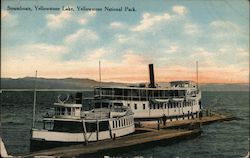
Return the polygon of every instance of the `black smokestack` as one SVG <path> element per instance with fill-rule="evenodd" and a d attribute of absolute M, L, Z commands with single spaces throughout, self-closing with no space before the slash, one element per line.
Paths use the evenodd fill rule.
<path fill-rule="evenodd" d="M 150 82 L 149 87 L 152 88 L 156 88 L 155 84 L 154 75 L 154 71 L 153 64 L 149 64 L 149 68 Z"/>

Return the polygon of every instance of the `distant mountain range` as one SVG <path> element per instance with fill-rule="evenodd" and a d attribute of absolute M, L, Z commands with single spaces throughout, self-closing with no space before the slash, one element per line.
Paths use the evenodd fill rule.
<path fill-rule="evenodd" d="M 69 78 L 59 79 L 58 79 L 37 78 L 36 83 L 37 81 L 36 85 L 37 89 L 92 89 L 92 88 L 100 85 L 101 84 L 97 81 L 90 79 Z M 34 78 L 32 77 L 26 77 L 24 78 L 13 79 L 11 78 L 1 78 L 1 89 L 33 89 L 34 87 Z M 216 84 L 212 83 L 214 84 L 201 84 L 199 85 L 202 91 L 249 91 L 249 84 L 245 83 L 239 84 Z M 102 82 L 101 85 L 104 86 L 124 86 L 129 85 L 125 83 L 109 82 Z"/>
<path fill-rule="evenodd" d="M 89 79 L 68 78 L 60 79 L 53 79 L 41 78 L 37 78 L 36 83 L 36 88 L 39 89 L 91 89 L 95 87 L 100 85 L 97 81 Z M 33 89 L 35 84 L 34 79 L 33 77 L 26 77 L 24 78 L 13 79 L 9 78 L 2 78 L 1 81 L 1 88 L 4 89 Z M 112 85 L 116 86 L 125 85 L 121 83 L 109 82 L 102 82 L 101 85 L 103 86 L 108 86 Z"/>

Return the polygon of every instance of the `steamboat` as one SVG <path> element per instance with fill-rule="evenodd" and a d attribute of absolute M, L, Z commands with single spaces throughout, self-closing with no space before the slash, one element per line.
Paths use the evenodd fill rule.
<path fill-rule="evenodd" d="M 121 102 L 125 106 L 129 108 L 133 111 L 135 120 L 149 120 L 158 119 L 162 117 L 166 117 L 168 121 L 182 119 L 188 119 L 201 116 L 201 92 L 198 87 L 198 83 L 191 81 L 173 81 L 167 84 L 167 86 L 160 86 L 155 84 L 153 64 L 149 64 L 149 68 L 150 84 L 140 84 L 131 86 L 115 87 L 96 87 L 94 90 L 95 98 L 103 99 L 107 99 L 113 102 Z M 197 80 L 198 78 L 198 72 L 197 74 Z"/>
<path fill-rule="evenodd" d="M 122 103 L 105 100 L 96 99 L 88 102 L 91 104 L 92 109 L 86 110 L 82 110 L 83 104 L 82 93 L 76 93 L 75 97 L 71 97 L 74 101 L 71 99 L 67 99 L 62 101 L 58 98 L 58 102 L 54 103 L 54 109 L 53 113 L 47 113 L 47 115 L 43 117 L 43 129 L 38 129 L 32 128 L 31 133 L 31 142 L 30 147 L 31 151 L 33 151 L 61 146 L 69 145 L 73 144 L 82 143 L 86 144 L 90 142 L 94 142 L 107 139 L 114 139 L 121 136 L 127 135 L 135 131 L 134 122 L 133 112 L 128 108 L 124 107 Z"/>

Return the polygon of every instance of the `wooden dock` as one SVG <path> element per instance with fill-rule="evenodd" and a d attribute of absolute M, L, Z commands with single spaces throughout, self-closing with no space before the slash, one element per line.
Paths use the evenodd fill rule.
<path fill-rule="evenodd" d="M 189 120 L 181 120 L 169 122 L 168 121 L 166 126 L 160 125 L 160 130 L 157 130 L 158 124 L 156 123 L 149 123 L 141 124 L 141 128 L 136 128 L 136 133 L 117 138 L 114 140 L 106 140 L 97 142 L 93 142 L 86 145 L 83 144 L 57 148 L 31 153 L 22 157 L 46 156 L 70 157 L 82 155 L 90 155 L 94 154 L 94 155 L 111 153 L 118 152 L 116 153 L 123 152 L 129 149 L 137 149 L 135 148 L 141 149 L 145 147 L 148 147 L 161 144 L 165 145 L 173 143 L 177 141 L 181 141 L 185 139 L 192 138 L 200 135 L 202 131 L 201 132 L 201 128 L 189 129 L 191 128 L 183 128 L 175 129 L 175 127 L 181 127 L 190 125 L 195 124 L 207 124 L 220 121 L 225 121 L 235 119 L 234 117 L 221 115 L 217 114 L 212 115 L 201 118 L 197 118 Z"/>
<path fill-rule="evenodd" d="M 42 155 L 51 156 L 70 157 L 89 154 L 99 153 L 103 151 L 112 150 L 121 150 L 121 149 L 125 150 L 133 147 L 138 146 L 142 147 L 142 145 L 146 146 L 151 144 L 152 145 L 151 143 L 171 143 L 171 142 L 183 140 L 183 139 L 192 137 L 197 136 L 202 132 L 198 129 L 194 130 L 160 130 L 154 130 L 150 129 L 148 130 L 145 128 L 139 128 L 141 129 L 137 129 L 137 131 L 144 131 L 141 133 L 133 134 L 117 138 L 114 140 L 108 140 L 90 143 L 87 145 L 75 145 L 64 147 L 55 148 L 50 150 L 46 150 L 37 152 L 27 155 L 23 156 L 25 157 L 42 156 Z M 165 140 L 167 142 L 161 142 Z"/>
<path fill-rule="evenodd" d="M 208 115 L 201 118 L 187 119 L 186 120 L 180 119 L 177 121 L 166 122 L 166 126 L 163 126 L 162 122 L 159 126 L 159 128 L 164 129 L 170 129 L 187 128 L 192 128 L 193 125 L 205 125 L 210 124 L 216 122 L 227 121 L 239 119 L 235 117 L 234 116 L 216 113 L 210 113 L 212 114 L 208 114 Z M 149 122 L 141 123 L 140 126 L 142 128 L 148 128 L 157 129 L 158 127 L 158 122 L 156 121 L 154 122 Z"/>

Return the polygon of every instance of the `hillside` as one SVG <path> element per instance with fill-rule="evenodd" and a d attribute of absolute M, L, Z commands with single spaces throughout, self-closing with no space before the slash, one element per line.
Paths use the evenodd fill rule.
<path fill-rule="evenodd" d="M 37 90 L 38 89 L 81 89 L 92 88 L 96 86 L 99 86 L 99 82 L 89 79 L 67 78 L 63 79 L 51 79 L 41 78 L 37 78 L 36 83 Z M 24 78 L 13 79 L 9 78 L 2 78 L 1 81 L 1 88 L 4 89 L 30 89 L 34 88 L 34 78 L 30 77 L 26 77 Z M 102 82 L 102 86 L 116 85 L 116 86 L 120 85 L 124 85 L 120 83 L 110 82 Z"/>
<path fill-rule="evenodd" d="M 87 89 L 92 88 L 96 86 L 99 86 L 99 82 L 94 80 L 88 79 L 71 78 L 59 79 L 55 79 L 37 78 L 37 86 L 35 86 L 39 89 Z M 1 88 L 4 89 L 33 89 L 34 87 L 34 78 L 30 77 L 26 77 L 24 78 L 13 79 L 9 78 L 2 78 L 1 81 Z M 199 85 L 202 91 L 249 91 L 249 84 L 201 84 Z M 102 86 L 122 86 L 126 85 L 125 83 L 109 82 L 102 82 Z"/>

